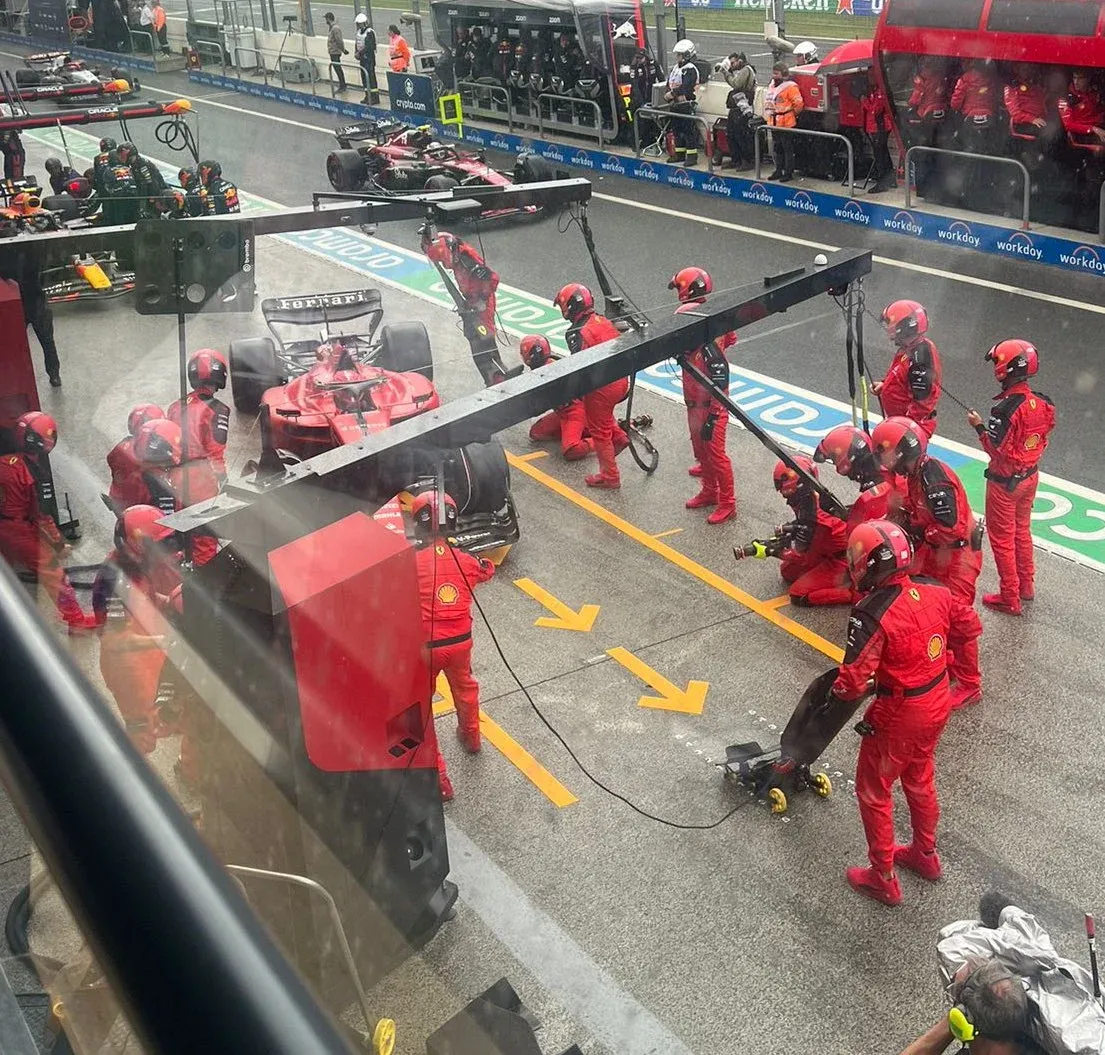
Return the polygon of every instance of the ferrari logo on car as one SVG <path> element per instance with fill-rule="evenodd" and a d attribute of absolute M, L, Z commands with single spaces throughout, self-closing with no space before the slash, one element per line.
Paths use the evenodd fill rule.
<path fill-rule="evenodd" d="M 935 634 L 930 638 L 927 648 L 927 652 L 930 659 L 934 661 L 942 655 L 944 650 L 944 642 L 941 635 Z"/>
<path fill-rule="evenodd" d="M 455 605 L 459 596 L 459 592 L 456 586 L 450 583 L 445 583 L 438 588 L 436 597 L 443 605 Z"/>

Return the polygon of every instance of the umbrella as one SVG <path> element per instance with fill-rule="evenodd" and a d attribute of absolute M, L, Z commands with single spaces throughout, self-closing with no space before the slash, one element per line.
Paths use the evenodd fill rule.
<path fill-rule="evenodd" d="M 828 54 L 816 71 L 820 74 L 831 75 L 861 72 L 870 69 L 874 61 L 874 42 L 870 39 L 859 39 L 844 43 Z"/>

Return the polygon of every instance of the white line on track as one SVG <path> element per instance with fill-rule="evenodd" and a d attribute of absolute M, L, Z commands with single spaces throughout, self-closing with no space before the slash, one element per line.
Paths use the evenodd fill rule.
<path fill-rule="evenodd" d="M 1105 316 L 1105 305 L 1072 299 L 992 280 L 874 254 L 874 263 L 934 277 L 1097 314 Z M 592 198 L 624 206 L 752 236 L 802 246 L 821 251 L 831 252 L 840 250 L 840 246 L 691 213 L 607 194 L 594 192 Z M 207 96 L 184 95 L 164 89 L 144 87 L 142 91 L 150 91 L 268 120 L 331 136 L 332 129 L 212 100 Z"/>

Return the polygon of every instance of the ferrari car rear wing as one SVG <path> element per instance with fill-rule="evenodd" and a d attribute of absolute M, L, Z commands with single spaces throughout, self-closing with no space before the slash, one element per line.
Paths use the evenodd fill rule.
<path fill-rule="evenodd" d="M 378 289 L 368 288 L 359 290 L 311 294 L 267 299 L 263 300 L 261 307 L 263 317 L 268 325 L 324 326 L 331 323 L 346 322 L 382 310 L 381 294 Z"/>

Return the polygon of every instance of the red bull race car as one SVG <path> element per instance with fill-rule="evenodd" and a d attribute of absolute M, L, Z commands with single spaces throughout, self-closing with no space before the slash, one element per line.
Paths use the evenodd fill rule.
<path fill-rule="evenodd" d="M 328 155 L 326 162 L 327 175 L 333 188 L 342 192 L 366 191 L 386 195 L 434 191 L 449 191 L 459 187 L 486 186 L 505 186 L 554 178 L 551 170 L 543 160 L 531 155 L 522 155 L 510 173 L 494 168 L 481 153 L 459 150 L 455 144 L 436 139 L 428 125 L 411 128 L 397 122 L 368 119 L 335 129 L 339 148 Z M 486 211 L 484 219 L 513 215 L 537 215 L 540 207 L 531 205 L 518 209 Z"/>
<path fill-rule="evenodd" d="M 442 405 L 432 379 L 433 368 L 428 338 L 422 323 L 391 324 L 375 335 L 383 314 L 378 289 L 264 300 L 261 310 L 273 336 L 236 341 L 229 348 L 232 393 L 238 410 L 259 410 L 263 453 L 259 466 L 293 464 L 343 445 L 354 444 L 399 422 Z M 390 523 L 399 523 L 399 496 L 435 487 L 440 476 L 459 508 L 457 542 L 462 548 L 501 559 L 520 533 L 510 489 L 509 467 L 502 446 L 490 436 L 487 442 L 451 449 L 427 447 L 405 450 L 401 456 L 380 460 L 352 485 L 356 495 L 384 506 L 378 515 Z M 281 329 L 297 325 L 323 328 L 316 337 L 284 340 Z M 338 332 L 342 323 L 357 323 L 352 331 Z"/>

